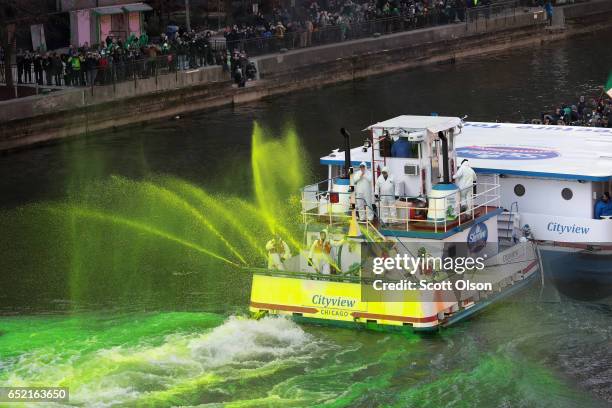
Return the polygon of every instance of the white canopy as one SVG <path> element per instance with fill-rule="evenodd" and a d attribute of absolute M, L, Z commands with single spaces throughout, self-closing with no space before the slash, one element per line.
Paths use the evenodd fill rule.
<path fill-rule="evenodd" d="M 461 123 L 461 119 L 454 117 L 432 116 L 421 116 L 403 115 L 381 122 L 377 123 L 368 127 L 368 130 L 375 128 L 387 128 L 385 129 L 397 128 L 417 130 L 422 130 L 426 129 L 431 132 L 435 133 L 459 126 Z"/>
<path fill-rule="evenodd" d="M 494 123 L 466 122 L 461 134 L 457 136 L 455 144 L 459 164 L 464 159 L 468 159 L 470 164 L 478 173 L 514 174 L 537 177 L 599 181 L 608 181 L 612 176 L 612 128 L 601 128 Z"/>

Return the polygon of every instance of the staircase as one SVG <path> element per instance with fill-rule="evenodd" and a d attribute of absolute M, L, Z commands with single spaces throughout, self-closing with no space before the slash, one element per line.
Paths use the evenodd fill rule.
<path fill-rule="evenodd" d="M 520 214 L 517 212 L 505 211 L 498 215 L 497 221 L 498 227 L 498 239 L 500 247 L 508 247 L 513 245 L 515 237 L 518 238 L 520 229 Z"/>

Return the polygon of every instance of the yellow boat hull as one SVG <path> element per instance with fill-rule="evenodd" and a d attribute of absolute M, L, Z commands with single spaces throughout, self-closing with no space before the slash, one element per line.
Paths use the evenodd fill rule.
<path fill-rule="evenodd" d="M 304 279 L 280 276 L 255 274 L 253 279 L 250 308 L 252 314 L 266 312 L 273 315 L 283 315 L 320 321 L 330 321 L 358 324 L 375 324 L 399 328 L 403 327 L 427 329 L 435 328 L 439 322 L 440 313 L 457 311 L 457 302 L 431 302 L 395 300 L 391 302 L 386 301 L 366 302 L 362 301 L 362 288 L 360 283 Z"/>
<path fill-rule="evenodd" d="M 367 302 L 363 301 L 362 284 L 356 281 L 342 281 L 342 278 L 326 278 L 321 276 L 317 278 L 293 277 L 287 273 L 254 273 L 251 294 L 250 311 L 255 316 L 272 315 L 293 317 L 295 320 L 344 326 L 359 326 L 387 330 L 398 330 L 430 331 L 455 323 L 481 310 L 488 305 L 525 287 L 536 276 L 537 262 L 530 262 L 520 273 L 519 280 L 506 280 L 505 286 L 499 286 L 492 292 L 476 294 L 472 297 L 454 301 L 442 300 L 442 295 L 431 291 L 426 294 L 420 295 L 413 292 L 401 292 L 394 295 L 393 299 L 383 298 L 384 292 L 379 293 L 380 298 L 373 301 L 372 292 L 368 293 Z"/>

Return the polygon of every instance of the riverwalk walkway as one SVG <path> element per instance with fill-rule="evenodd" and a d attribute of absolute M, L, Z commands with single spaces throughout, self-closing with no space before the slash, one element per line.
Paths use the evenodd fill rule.
<path fill-rule="evenodd" d="M 509 1 L 490 6 L 467 9 L 464 20 L 442 25 L 416 29 L 397 18 L 371 22 L 360 28 L 354 27 L 350 39 L 331 41 L 322 45 L 301 46 L 298 42 L 287 41 L 281 50 L 251 58 L 257 68 L 257 79 L 273 76 L 278 69 L 285 70 L 269 62 L 293 59 L 297 55 L 306 55 L 315 57 L 309 63 L 314 67 L 322 60 L 317 57 L 318 51 L 332 50 L 337 54 L 335 58 L 346 57 L 346 50 L 352 55 L 361 53 L 365 43 L 368 52 L 404 46 L 408 43 L 436 41 L 467 34 L 484 33 L 519 25 L 543 23 L 543 11 L 538 8 L 526 8 L 519 6 L 518 1 Z M 79 86 L 52 86 L 33 84 L 16 84 L 15 93 L 19 92 L 29 96 L 7 101 L 0 101 L 0 106 L 15 105 L 22 105 L 23 99 L 37 101 L 32 105 L 39 105 L 39 109 L 26 109 L 14 115 L 7 110 L 0 114 L 0 122 L 48 112 L 51 106 L 53 110 L 60 109 L 69 109 L 80 106 L 104 103 L 114 99 L 126 98 L 188 86 L 200 85 L 208 83 L 231 83 L 229 72 L 223 70 L 222 66 L 215 65 L 187 70 L 170 69 L 158 61 L 158 67 L 152 75 L 142 75 L 137 68 L 129 70 L 133 74 L 120 76 L 110 71 L 108 76 L 112 82 L 107 85 Z M 231 49 L 248 50 L 256 46 L 248 40 L 227 45 Z M 38 102 L 41 98 L 58 100 L 47 104 Z M 527 15 L 538 18 L 519 21 Z M 332 34 L 326 38 L 336 38 Z M 389 44 L 384 43 L 388 38 Z"/>
<path fill-rule="evenodd" d="M 384 17 L 347 25 L 333 25 L 308 33 L 304 31 L 287 31 L 282 39 L 274 37 L 266 38 L 261 37 L 242 39 L 211 38 L 208 43 L 212 50 L 226 52 L 240 51 L 251 57 L 268 55 L 286 51 L 344 42 L 364 38 L 452 24 L 478 25 L 487 24 L 486 20 L 497 17 L 512 18 L 518 13 L 527 11 L 519 5 L 521 0 L 498 0 L 490 5 L 458 9 L 452 8 L 441 12 L 434 8 L 427 18 L 416 14 L 412 17 L 404 16 Z M 73 78 L 42 71 L 37 75 L 32 65 L 18 68 L 16 64 L 11 65 L 12 78 L 15 85 L 13 98 L 31 95 L 32 84 L 37 94 L 75 86 L 60 86 L 65 82 L 79 82 L 83 85 L 92 86 L 105 85 L 111 83 L 131 81 L 144 77 L 168 74 L 173 70 L 186 70 L 180 67 L 181 56 L 173 54 L 171 45 L 170 54 L 151 59 L 145 56 L 102 66 L 82 67 L 81 78 Z M 192 69 L 200 59 L 197 55 L 186 55 Z M 3 69 L 0 73 L 0 84 L 6 84 Z M 54 80 L 56 86 L 49 86 Z M 26 77 L 30 83 L 24 84 Z"/>
<path fill-rule="evenodd" d="M 38 95 L 0 102 L 0 151 L 85 133 L 231 104 L 246 103 L 270 96 L 307 88 L 439 62 L 450 62 L 463 58 L 515 47 L 525 47 L 547 40 L 565 38 L 563 30 L 548 28 L 543 10 L 538 8 L 523 8 L 513 13 L 499 13 L 484 19 L 473 20 L 470 24 L 460 23 L 366 37 L 353 40 L 265 55 L 254 58 L 261 79 L 249 82 L 245 88 L 237 88 L 221 66 L 212 66 L 143 78 L 107 85 L 56 90 L 45 95 Z M 612 1 L 601 0 L 564 7 L 565 16 L 576 20 L 590 15 L 603 16 L 601 22 L 594 23 L 590 20 L 579 27 L 586 32 L 611 26 Z"/>

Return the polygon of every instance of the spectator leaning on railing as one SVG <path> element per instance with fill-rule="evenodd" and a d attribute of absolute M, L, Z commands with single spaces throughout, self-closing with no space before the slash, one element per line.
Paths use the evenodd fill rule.
<path fill-rule="evenodd" d="M 109 36 L 98 45 L 92 47 L 86 43 L 79 47 L 70 46 L 65 54 L 46 53 L 18 50 L 16 57 L 17 82 L 40 85 L 89 86 L 106 84 L 155 75 L 161 72 L 194 69 L 208 65 L 222 65 L 233 79 L 237 64 L 236 51 L 241 55 L 263 54 L 267 52 L 277 52 L 284 48 L 292 49 L 353 39 L 379 33 L 383 34 L 433 25 L 461 22 L 466 20 L 466 8 L 488 4 L 490 0 L 326 0 L 324 9 L 316 0 L 307 0 L 301 7 L 291 9 L 275 8 L 269 16 L 259 13 L 243 17 L 241 22 L 224 30 L 225 44 L 213 46 L 210 31 L 199 33 L 186 31 L 176 26 L 169 26 L 168 31 L 152 41 L 145 32 L 139 36 L 132 32 L 126 39 Z M 240 70 L 244 77 L 253 76 L 254 67 L 240 63 Z"/>
<path fill-rule="evenodd" d="M 221 54 L 213 50 L 210 43 L 210 32 L 198 34 L 193 31 L 189 33 L 182 31 L 171 38 L 164 33 L 155 44 L 151 42 L 145 32 L 139 37 L 132 33 L 124 40 L 110 36 L 97 46 L 93 47 L 86 43 L 79 47 L 70 46 L 65 53 L 50 52 L 46 53 L 18 50 L 16 54 L 16 82 L 20 84 L 37 84 L 41 86 L 89 86 L 106 84 L 128 80 L 138 77 L 154 76 L 161 70 L 168 72 L 197 68 L 221 63 Z"/>
<path fill-rule="evenodd" d="M 303 7 L 295 8 L 292 13 L 287 9 L 275 8 L 270 15 L 265 16 L 261 13 L 243 17 L 239 23 L 225 29 L 224 35 L 226 39 L 227 46 L 230 50 L 239 49 L 261 53 L 278 51 L 282 48 L 295 48 L 340 41 L 372 34 L 376 32 L 385 33 L 439 24 L 445 24 L 465 21 L 467 8 L 490 4 L 491 0 L 359 0 L 326 1 L 327 6 L 322 8 L 316 0 L 303 2 Z"/>

